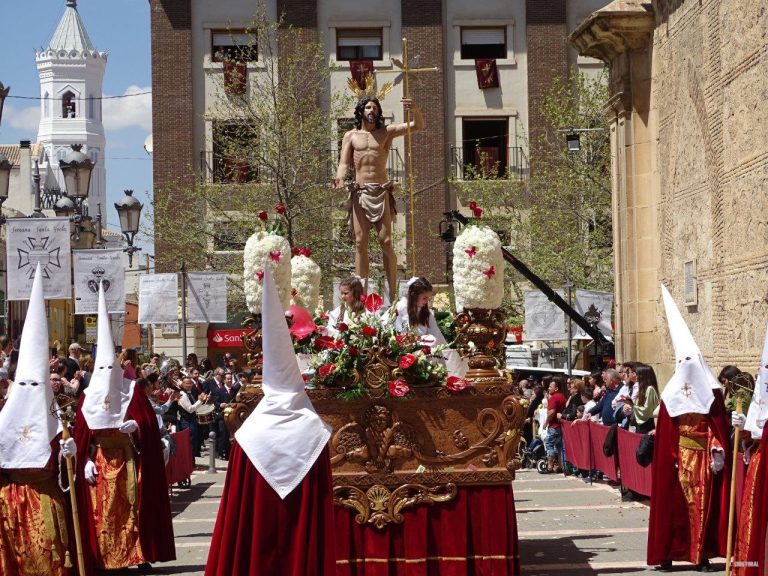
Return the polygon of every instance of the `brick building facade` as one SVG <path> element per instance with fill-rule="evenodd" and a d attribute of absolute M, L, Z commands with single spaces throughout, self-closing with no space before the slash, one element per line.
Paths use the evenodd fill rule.
<path fill-rule="evenodd" d="M 263 9 L 272 17 L 283 14 L 283 23 L 324 43 L 329 61 L 338 67 L 330 81 L 330 91 L 344 91 L 351 70 L 345 51 L 371 49 L 376 70 L 392 70 L 391 58 L 401 58 L 401 38 L 407 38 L 410 53 L 420 55 L 418 66 L 438 66 L 439 72 L 422 74 L 411 86 L 411 96 L 424 112 L 428 130 L 413 135 L 415 189 L 416 271 L 439 282 L 445 279 L 445 258 L 437 228 L 444 211 L 458 206 L 449 183 L 451 178 L 462 177 L 464 166 L 478 161 L 479 145 L 516 178 L 526 178 L 529 154 L 524 143 L 542 127 L 537 102 L 554 75 L 564 75 L 573 63 L 588 68 L 603 67 L 596 60 L 580 57 L 567 45 L 567 35 L 581 19 L 605 4 L 605 0 L 530 0 L 513 3 L 503 0 L 469 3 L 458 0 L 382 0 L 376 3 L 359 3 L 352 0 L 270 0 Z M 154 168 L 155 194 L 183 225 L 184 219 L 202 216 L 191 191 L 200 178 L 200 157 L 213 151 L 211 109 L 216 96 L 205 76 L 222 72 L 212 56 L 217 30 L 246 27 L 256 7 L 234 0 L 203 0 L 194 3 L 190 0 L 150 0 L 152 33 Z M 156 229 L 157 271 L 173 270 L 180 255 L 194 265 L 202 265 L 201 254 L 182 254 L 174 244 L 172 229 Z M 480 90 L 476 77 L 475 58 L 494 57 L 499 75 L 500 87 Z M 382 105 L 389 121 L 403 121 L 400 84 Z M 300 57 L 302 45 L 282 43 L 278 48 L 279 58 Z M 399 246 L 401 276 L 410 277 L 410 251 Z M 410 238 L 409 219 L 402 210 L 395 225 Z M 395 142 L 397 156 L 406 158 L 405 142 Z M 258 73 L 258 67 L 248 66 L 248 75 Z M 407 201 L 397 203 L 407 210 Z M 398 197 L 405 197 L 404 185 Z"/>

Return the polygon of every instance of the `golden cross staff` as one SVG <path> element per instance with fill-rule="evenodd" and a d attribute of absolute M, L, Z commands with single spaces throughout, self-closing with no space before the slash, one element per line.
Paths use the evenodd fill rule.
<path fill-rule="evenodd" d="M 415 238 L 415 218 L 414 214 L 415 196 L 413 169 L 412 148 L 411 115 L 410 108 L 406 112 L 406 130 L 407 164 L 406 184 L 409 197 L 409 202 L 411 241 L 411 275 L 416 277 Z M 409 86 L 409 73 L 437 72 L 439 67 L 413 67 L 409 61 L 407 40 L 402 38 L 402 61 L 392 57 L 391 61 L 397 70 L 389 70 L 377 71 L 377 73 L 399 73 L 392 84 L 396 85 L 403 80 L 403 99 L 410 99 Z M 418 59 L 418 55 L 413 60 L 414 66 Z"/>

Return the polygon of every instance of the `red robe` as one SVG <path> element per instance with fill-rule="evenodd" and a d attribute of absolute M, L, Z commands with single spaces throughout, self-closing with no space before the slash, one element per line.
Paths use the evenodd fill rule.
<path fill-rule="evenodd" d="M 757 560 L 757 567 L 745 571 L 744 573 L 750 575 L 768 575 L 768 567 L 766 563 L 768 556 L 766 549 L 766 540 L 768 533 L 768 426 L 764 426 L 760 449 L 763 453 L 761 457 L 755 483 L 755 489 L 752 514 L 752 526 L 747 555 L 747 561 Z"/>
<path fill-rule="evenodd" d="M 654 565 L 673 560 L 690 561 L 690 531 L 687 504 L 680 485 L 676 464 L 678 457 L 679 434 L 676 420 L 670 417 L 662 400 L 657 426 L 654 447 L 652 478 L 652 495 L 650 509 L 647 551 L 647 564 Z M 703 558 L 724 556 L 726 552 L 726 537 L 727 533 L 731 460 L 729 454 L 729 427 L 722 395 L 715 391 L 715 399 L 711 405 L 709 414 L 704 416 L 715 437 L 725 451 L 725 468 L 713 477 L 709 500 L 706 506 L 703 551 Z"/>
<path fill-rule="evenodd" d="M 135 420 L 138 425 L 138 448 L 140 452 L 136 459 L 141 478 L 138 488 L 138 522 L 142 552 L 147 562 L 166 562 L 176 559 L 170 504 L 158 424 L 153 408 L 142 389 L 136 385 L 124 420 Z M 92 520 L 93 514 L 84 473 L 85 464 L 89 458 L 89 451 L 93 434 L 80 410 L 85 394 L 80 398 L 75 423 L 75 441 L 78 447 L 76 478 L 78 508 L 87 574 L 93 573 L 92 559 L 98 555 L 98 544 Z"/>
<path fill-rule="evenodd" d="M 255 574 L 289 576 L 333 576 L 336 572 L 334 545 L 333 492 L 329 453 L 326 447 L 302 481 L 285 499 L 281 499 L 256 469 L 237 442 L 233 442 L 225 483 L 204 576 L 230 576 L 242 574 Z"/>

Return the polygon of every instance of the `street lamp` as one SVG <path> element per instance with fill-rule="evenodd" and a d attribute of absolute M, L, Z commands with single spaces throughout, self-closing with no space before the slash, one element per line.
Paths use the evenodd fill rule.
<path fill-rule="evenodd" d="M 64 177 L 65 187 L 68 196 L 72 198 L 79 208 L 88 195 L 91 175 L 94 165 L 90 159 L 81 151 L 82 146 L 80 143 L 71 145 L 72 150 L 68 153 L 65 159 L 59 161 L 59 165 Z"/>
<path fill-rule="evenodd" d="M 115 203 L 115 207 L 118 211 L 121 229 L 129 246 L 123 250 L 128 253 L 129 261 L 129 267 L 132 267 L 132 254 L 142 249 L 133 245 L 134 238 L 138 231 L 141 211 L 143 207 L 139 200 L 133 197 L 133 190 L 125 190 L 125 195 L 119 202 Z"/>
<path fill-rule="evenodd" d="M 558 131 L 566 134 L 566 143 L 568 152 L 573 153 L 579 152 L 581 150 L 580 141 L 580 133 L 585 132 L 589 132 L 604 131 L 604 128 L 577 128 L 571 126 L 571 127 L 558 129 Z"/>

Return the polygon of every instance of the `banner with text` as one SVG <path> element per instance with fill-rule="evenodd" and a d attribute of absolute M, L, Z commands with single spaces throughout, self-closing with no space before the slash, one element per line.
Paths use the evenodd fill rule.
<path fill-rule="evenodd" d="M 564 315 L 563 311 L 550 301 L 542 291 L 525 291 L 525 312 L 524 337 L 526 341 L 537 340 L 565 340 L 567 337 L 565 332 Z M 561 297 L 565 296 L 562 290 L 555 290 Z"/>
<path fill-rule="evenodd" d="M 67 218 L 9 218 L 6 223 L 7 236 L 8 300 L 29 300 L 36 267 L 40 263 L 44 281 L 43 286 L 45 299 L 71 299 L 71 272 L 70 223 Z"/>
<path fill-rule="evenodd" d="M 602 292 L 578 289 L 575 292 L 575 301 L 573 305 L 574 309 L 582 315 L 591 324 L 595 324 L 603 335 L 611 341 L 613 336 L 611 319 L 612 317 L 613 294 L 609 292 Z M 573 323 L 573 339 L 592 339 L 582 329 Z"/>
<path fill-rule="evenodd" d="M 75 304 L 75 314 L 98 314 L 98 304 L 99 282 L 103 285 L 106 299 L 107 309 L 110 314 L 125 313 L 125 270 L 122 263 L 123 250 L 119 249 L 94 249 L 92 250 L 73 250 L 74 270 Z"/>
<path fill-rule="evenodd" d="M 192 272 L 187 274 L 187 323 L 225 323 L 227 319 L 227 273 L 211 272 Z"/>
<path fill-rule="evenodd" d="M 178 275 L 174 272 L 164 274 L 152 274 L 140 276 L 139 291 L 139 324 L 155 324 L 176 323 L 178 319 Z"/>

